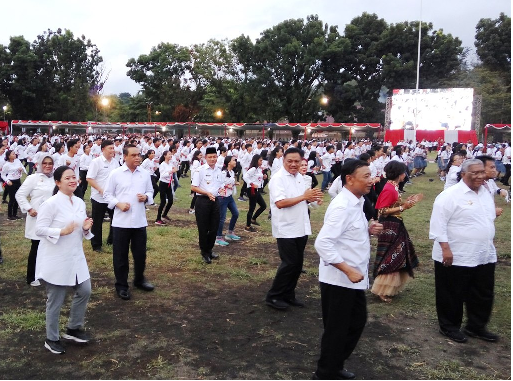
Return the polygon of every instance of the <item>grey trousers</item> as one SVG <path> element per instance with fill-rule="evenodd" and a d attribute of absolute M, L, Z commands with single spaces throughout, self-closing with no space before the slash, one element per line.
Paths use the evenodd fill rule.
<path fill-rule="evenodd" d="M 65 299 L 69 286 L 63 286 L 46 283 L 47 298 L 46 309 L 46 334 L 48 340 L 56 341 L 59 340 L 59 325 L 60 311 Z M 89 279 L 72 287 L 75 292 L 73 296 L 70 310 L 70 314 L 68 322 L 68 328 L 73 329 L 80 328 L 84 323 L 84 319 L 87 307 L 87 304 L 91 294 L 91 283 Z"/>

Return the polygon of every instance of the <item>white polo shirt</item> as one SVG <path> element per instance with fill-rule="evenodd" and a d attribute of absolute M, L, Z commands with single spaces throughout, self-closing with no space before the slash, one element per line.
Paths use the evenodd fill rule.
<path fill-rule="evenodd" d="M 303 176 L 299 172 L 295 175 L 290 174 L 283 166 L 272 177 L 269 183 L 272 224 L 272 233 L 274 238 L 297 238 L 312 234 L 308 211 L 307 201 L 303 201 L 293 206 L 279 209 L 276 205 L 276 202 L 286 199 L 298 197 L 305 193 L 305 188 Z"/>
<path fill-rule="evenodd" d="M 102 153 L 100 156 L 92 160 L 89 166 L 86 178 L 94 179 L 100 187 L 104 189 L 108 178 L 111 172 L 115 169 L 119 167 L 119 162 L 113 158 L 109 162 Z M 91 187 L 91 199 L 99 203 L 108 203 L 104 198 L 100 192 L 93 187 Z"/>

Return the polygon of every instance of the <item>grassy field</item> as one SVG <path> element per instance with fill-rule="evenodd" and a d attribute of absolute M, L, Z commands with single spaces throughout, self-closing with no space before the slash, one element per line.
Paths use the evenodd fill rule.
<path fill-rule="evenodd" d="M 281 313 L 268 309 L 263 302 L 279 262 L 266 211 L 260 218 L 259 233 L 243 232 L 248 204 L 237 201 L 240 213 L 236 231 L 244 239 L 216 250 L 222 258 L 211 265 L 203 264 L 199 252 L 195 217 L 187 213 L 190 202 L 189 179 L 181 179 L 169 226 L 154 226 L 156 207 L 149 211 L 147 276 L 157 287 L 150 295 L 135 290 L 131 302 L 121 301 L 114 295 L 111 248 L 104 244 L 105 254 L 93 253 L 89 242 L 83 242 L 93 282 L 93 293 L 87 315 L 87 327 L 94 335 L 95 343 L 82 350 L 72 348 L 51 367 L 47 362 L 56 359 L 42 349 L 45 329 L 44 288 L 30 288 L 24 283 L 30 241 L 24 238 L 24 223 L 5 220 L 6 205 L 2 205 L 0 236 L 5 262 L 0 268 L 0 373 L 6 378 L 89 378 L 230 379 L 309 379 L 317 361 L 322 323 L 320 319 L 320 297 L 317 280 L 318 258 L 312 245 L 321 227 L 329 196 L 325 195 L 325 203 L 311 213 L 313 233 L 306 249 L 305 269 L 298 286 L 298 297 L 306 301 L 308 308 Z M 501 335 L 502 340 L 495 345 L 474 340 L 460 346 L 438 335 L 434 297 L 434 277 L 431 256 L 432 242 L 427 238 L 433 200 L 444 187 L 436 176 L 436 166 L 430 163 L 427 175 L 414 179 L 414 184 L 406 188 L 407 194 L 424 193 L 424 201 L 404 213 L 405 224 L 414 243 L 421 265 L 403 293 L 390 304 L 381 303 L 368 293 L 369 322 L 360 342 L 348 365 L 363 379 L 493 379 L 510 378 L 511 292 L 511 207 L 501 199 L 495 200 L 505 211 L 496 221 L 496 244 L 499 260 L 496 272 L 495 305 L 489 329 Z M 65 307 L 61 319 L 64 328 L 68 311 Z M 108 224 L 104 223 L 104 242 Z"/>

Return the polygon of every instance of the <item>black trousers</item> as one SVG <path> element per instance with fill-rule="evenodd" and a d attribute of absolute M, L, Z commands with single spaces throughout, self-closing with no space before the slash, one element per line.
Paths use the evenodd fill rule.
<path fill-rule="evenodd" d="M 29 284 L 33 281 L 35 280 L 35 270 L 36 266 L 37 252 L 40 240 L 31 240 L 31 247 L 28 258 L 27 267 L 27 273 L 26 278 L 27 284 Z"/>
<path fill-rule="evenodd" d="M 295 289 L 303 267 L 304 251 L 308 240 L 308 236 L 301 236 L 303 237 L 291 238 L 277 238 L 277 242 L 281 263 L 277 270 L 271 289 L 268 291 L 266 299 L 269 300 L 275 299 L 284 300 L 291 300 L 295 299 Z"/>
<path fill-rule="evenodd" d="M 21 186 L 21 181 L 22 180 L 19 179 L 15 180 L 10 180 L 12 185 L 6 185 L 4 191 L 8 193 L 9 198 L 8 207 L 8 217 L 13 217 L 17 216 L 18 206 L 18 204 L 15 198 L 15 195 L 18 190 Z"/>
<path fill-rule="evenodd" d="M 244 181 L 243 180 L 243 184 L 241 188 L 239 198 L 243 197 L 246 193 L 248 188 L 246 182 Z"/>
<path fill-rule="evenodd" d="M 259 190 L 253 188 L 249 188 L 247 193 L 249 200 L 249 208 L 247 214 L 247 221 L 246 226 L 251 226 L 251 220 L 254 219 L 255 221 L 266 208 L 266 204 Z M 259 209 L 254 213 L 257 204 L 259 205 Z M 254 192 L 252 195 L 252 191 Z"/>
<path fill-rule="evenodd" d="M 88 183 L 86 179 L 88 170 L 79 170 L 79 177 L 81 182 L 80 182 L 79 186 L 81 189 L 82 195 L 85 195 L 86 192 L 88 187 Z"/>
<path fill-rule="evenodd" d="M 179 179 L 182 175 L 186 175 L 188 171 L 190 166 L 189 161 L 182 161 L 181 160 L 180 165 L 177 175 Z"/>
<path fill-rule="evenodd" d="M 200 195 L 202 196 L 197 196 L 195 208 L 195 214 L 199 236 L 199 244 L 202 254 L 211 254 L 215 243 L 220 219 L 220 213 L 219 202 L 218 200 L 212 201 L 206 196 Z"/>
<path fill-rule="evenodd" d="M 337 373 L 344 369 L 344 364 L 355 348 L 362 333 L 367 320 L 367 313 L 365 291 L 327 284 L 320 282 L 322 313 L 324 330 L 321 341 L 321 352 L 316 373 L 319 379 L 337 379 Z"/>
<path fill-rule="evenodd" d="M 173 193 L 171 188 L 170 183 L 166 183 L 162 181 L 159 182 L 160 200 L 160 204 L 159 206 L 156 221 L 161 220 L 163 214 L 166 217 L 170 209 L 173 204 Z"/>
<path fill-rule="evenodd" d="M 452 266 L 446 267 L 438 261 L 434 261 L 435 270 L 436 305 L 439 324 L 441 329 L 445 331 L 458 331 L 461 327 L 463 315 L 463 305 L 465 302 L 468 320 L 466 326 L 470 331 L 478 331 L 484 329 L 490 318 L 493 306 L 494 292 L 494 284 L 495 262 L 474 267 Z"/>
<path fill-rule="evenodd" d="M 314 173 L 313 172 L 310 172 L 306 174 L 309 175 L 312 179 L 312 183 L 311 187 L 312 189 L 316 187 L 318 185 L 318 181 Z"/>
<path fill-rule="evenodd" d="M 131 248 L 134 264 L 134 285 L 144 281 L 144 273 L 146 262 L 146 252 L 147 236 L 146 227 L 138 228 L 127 228 L 113 227 L 113 262 L 114 272 L 116 280 L 115 287 L 117 291 L 124 290 L 128 290 L 129 259 L 128 257 L 129 249 Z"/>
<path fill-rule="evenodd" d="M 504 176 L 502 177 L 501 182 L 503 184 L 507 186 L 509 186 L 509 181 L 511 174 L 511 164 L 505 164 L 506 171 Z"/>
<path fill-rule="evenodd" d="M 152 175 L 151 178 L 153 189 L 154 190 L 153 195 L 153 199 L 155 199 L 155 198 L 159 192 L 159 187 L 157 181 L 157 177 Z"/>
<path fill-rule="evenodd" d="M 111 220 L 109 223 L 109 234 L 107 239 L 107 243 L 109 244 L 113 243 L 113 233 L 111 224 L 113 217 L 113 210 L 108 208 L 108 203 L 100 203 L 92 199 L 91 198 L 93 224 L 91 229 L 91 233 L 95 236 L 90 240 L 93 249 L 100 249 L 102 246 L 102 226 L 106 211 L 107 212 Z"/>

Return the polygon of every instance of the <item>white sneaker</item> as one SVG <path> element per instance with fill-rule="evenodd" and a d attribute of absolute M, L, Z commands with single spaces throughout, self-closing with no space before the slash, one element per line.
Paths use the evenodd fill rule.
<path fill-rule="evenodd" d="M 195 210 L 194 209 L 190 209 L 189 212 L 189 214 L 195 214 Z"/>
<path fill-rule="evenodd" d="M 40 286 L 41 284 L 38 279 L 35 280 L 30 283 L 31 286 L 36 287 Z"/>

